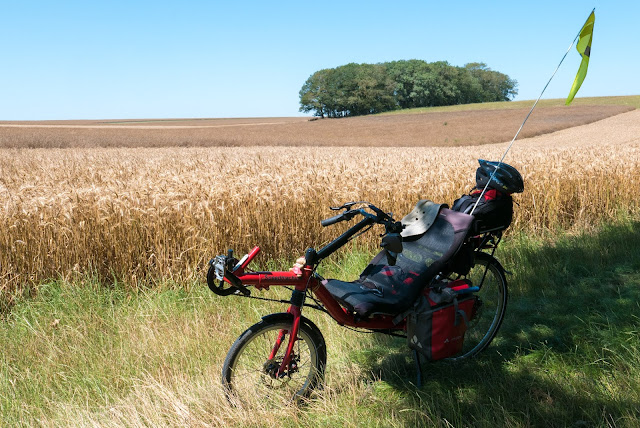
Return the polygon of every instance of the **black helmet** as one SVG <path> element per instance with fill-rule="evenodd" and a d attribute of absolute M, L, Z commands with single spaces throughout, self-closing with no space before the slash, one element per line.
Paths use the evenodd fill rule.
<path fill-rule="evenodd" d="M 524 184 L 521 174 L 513 167 L 508 164 L 478 159 L 480 166 L 476 172 L 476 184 L 478 188 L 482 189 L 486 186 L 494 171 L 496 171 L 488 187 L 510 194 L 523 192 L 524 188 Z"/>

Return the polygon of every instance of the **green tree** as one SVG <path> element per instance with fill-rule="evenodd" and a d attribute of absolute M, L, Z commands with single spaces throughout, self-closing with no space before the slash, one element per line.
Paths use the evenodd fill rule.
<path fill-rule="evenodd" d="M 338 117 L 376 113 L 390 110 L 396 108 L 396 101 L 393 95 L 393 82 L 387 73 L 385 65 L 381 64 L 359 64 L 352 63 L 333 69 L 320 70 L 308 78 L 300 91 L 300 111 L 307 112 L 313 111 L 316 116 L 325 117 Z"/>
<path fill-rule="evenodd" d="M 357 115 L 377 113 L 390 110 L 396 108 L 396 101 L 393 94 L 393 88 L 394 84 L 387 72 L 384 64 L 360 64 L 354 71 L 354 80 L 350 88 L 350 93 L 348 106 L 349 110 L 349 115 Z"/>
<path fill-rule="evenodd" d="M 469 63 L 462 67 L 453 66 L 444 61 L 430 63 L 415 59 L 376 64 L 361 64 L 351 63 L 331 69 L 320 70 L 309 77 L 300 91 L 300 111 L 311 112 L 320 117 L 339 117 L 377 113 L 394 109 L 435 106 L 494 101 L 510 101 L 517 93 L 517 82 L 505 74 L 492 70 L 484 63 Z"/>
<path fill-rule="evenodd" d="M 437 78 L 431 65 L 423 60 L 414 60 L 403 61 L 395 61 L 387 64 L 388 73 L 394 84 L 394 93 L 397 103 L 400 108 L 412 108 L 425 106 L 433 104 L 432 97 Z"/>
<path fill-rule="evenodd" d="M 502 73 L 492 70 L 484 63 L 469 63 L 464 66 L 479 83 L 482 89 L 483 97 L 482 101 L 510 101 L 518 93 L 517 88 L 517 81 Z"/>
<path fill-rule="evenodd" d="M 305 113 L 313 111 L 314 115 L 322 117 L 328 115 L 327 104 L 332 96 L 332 95 L 328 93 L 328 85 L 331 78 L 332 69 L 324 69 L 316 72 L 307 79 L 303 85 L 299 93 L 301 106 L 300 111 Z"/>

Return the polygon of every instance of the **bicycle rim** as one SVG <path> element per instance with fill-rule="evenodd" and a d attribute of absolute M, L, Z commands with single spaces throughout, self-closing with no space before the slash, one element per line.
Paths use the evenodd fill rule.
<path fill-rule="evenodd" d="M 471 357 L 485 349 L 496 335 L 504 317 L 507 301 L 507 285 L 503 270 L 493 257 L 483 254 L 477 254 L 474 265 L 467 276 L 471 281 L 472 285 L 480 287 L 480 291 L 475 293 L 478 298 L 475 317 L 469 321 L 469 327 L 465 334 L 463 349 L 459 354 L 449 359 L 453 361 Z"/>
<path fill-rule="evenodd" d="M 292 361 L 283 375 L 277 375 L 277 370 L 283 360 L 289 340 L 289 330 L 292 324 L 285 322 L 275 322 L 261 325 L 260 323 L 246 331 L 236 342 L 229 352 L 223 371 L 223 383 L 229 400 L 236 405 L 263 406 L 268 403 L 282 403 L 307 397 L 316 385 L 319 375 L 320 362 L 316 343 L 307 328 L 301 323 L 293 350 Z M 268 358 L 273 349 L 281 330 L 287 332 L 274 358 Z"/>

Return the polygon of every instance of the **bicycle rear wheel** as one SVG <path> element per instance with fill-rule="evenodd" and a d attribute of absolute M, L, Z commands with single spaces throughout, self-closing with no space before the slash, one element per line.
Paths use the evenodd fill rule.
<path fill-rule="evenodd" d="M 485 253 L 477 252 L 474 256 L 474 265 L 465 277 L 471 280 L 472 285 L 480 287 L 479 292 L 475 293 L 478 299 L 475 318 L 469 322 L 469 327 L 464 336 L 464 343 L 462 351 L 457 355 L 447 359 L 452 362 L 475 356 L 489 345 L 496 335 L 504 317 L 508 298 L 507 283 L 503 268 L 495 258 Z"/>
<path fill-rule="evenodd" d="M 283 361 L 289 340 L 292 323 L 291 318 L 288 314 L 275 314 L 264 319 L 247 330 L 239 337 L 228 352 L 222 371 L 222 381 L 227 397 L 233 404 L 247 406 L 263 405 L 267 401 L 277 402 L 298 401 L 308 397 L 323 379 L 326 360 L 326 348 L 324 339 L 318 328 L 304 317 L 301 321 L 291 360 L 284 372 L 278 375 L 278 369 Z M 279 337 L 282 343 L 273 358 L 269 358 Z"/>

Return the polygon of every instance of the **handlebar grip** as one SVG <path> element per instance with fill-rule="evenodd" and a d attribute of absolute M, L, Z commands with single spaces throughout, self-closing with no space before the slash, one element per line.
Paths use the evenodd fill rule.
<path fill-rule="evenodd" d="M 344 220 L 345 216 L 343 212 L 342 214 L 337 215 L 326 219 L 321 221 L 321 226 L 326 227 Z"/>

